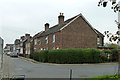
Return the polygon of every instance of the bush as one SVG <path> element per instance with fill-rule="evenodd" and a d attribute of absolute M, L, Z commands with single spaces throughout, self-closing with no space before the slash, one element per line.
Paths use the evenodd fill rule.
<path fill-rule="evenodd" d="M 112 61 L 114 62 L 118 61 L 118 55 L 119 57 L 118 53 L 118 49 L 113 49 L 112 52 Z"/>
<path fill-rule="evenodd" d="M 30 56 L 33 57 L 34 60 L 42 62 L 56 63 L 65 64 L 72 64 L 87 63 L 100 63 L 101 61 L 100 55 L 101 51 L 96 49 L 64 49 L 60 50 L 52 50 L 46 51 L 48 50 L 37 52 L 35 52 Z"/>

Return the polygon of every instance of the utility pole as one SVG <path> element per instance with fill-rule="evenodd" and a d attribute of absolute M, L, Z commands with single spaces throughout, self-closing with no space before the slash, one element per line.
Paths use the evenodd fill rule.
<path fill-rule="evenodd" d="M 2 38 L 0 36 L 0 54 L 1 58 L 1 62 L 0 66 L 1 64 L 0 69 L 0 74 L 1 72 L 0 76 L 0 79 L 2 80 L 2 75 L 3 71 L 2 73 L 3 69 L 3 44 L 4 42 Z"/>

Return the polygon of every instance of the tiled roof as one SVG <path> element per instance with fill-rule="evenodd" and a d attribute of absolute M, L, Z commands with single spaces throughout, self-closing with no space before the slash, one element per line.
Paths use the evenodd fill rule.
<path fill-rule="evenodd" d="M 63 27 L 75 18 L 78 16 L 76 16 L 74 17 L 69 19 L 65 21 L 63 21 L 65 22 L 60 25 L 58 24 L 52 27 L 45 31 L 43 31 L 40 33 L 38 33 L 36 37 L 41 37 L 55 32 L 60 31 L 61 28 Z"/>
<path fill-rule="evenodd" d="M 73 19 L 75 19 L 81 16 L 88 24 L 89 26 L 90 24 L 91 29 L 97 34 L 99 34 L 103 36 L 105 36 L 97 30 L 92 27 L 90 23 L 86 20 L 82 14 L 80 12 L 80 14 L 69 19 L 65 21 L 63 21 L 65 22 L 59 25 L 60 24 L 58 24 L 52 27 L 45 31 L 42 31 L 36 34 L 33 38 L 33 39 L 36 38 L 40 37 L 53 33 L 61 30 L 62 29 L 71 22 L 75 20 Z"/>
<path fill-rule="evenodd" d="M 97 32 L 96 33 L 100 36 L 104 37 L 104 35 L 97 30 L 95 29 L 93 30 Z"/>

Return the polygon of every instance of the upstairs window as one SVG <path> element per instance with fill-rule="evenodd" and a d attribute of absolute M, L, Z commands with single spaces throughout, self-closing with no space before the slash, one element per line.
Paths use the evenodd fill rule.
<path fill-rule="evenodd" d="M 41 41 L 40 40 L 38 41 L 39 45 L 41 45 Z"/>
<path fill-rule="evenodd" d="M 97 37 L 97 45 L 100 45 L 100 39 L 101 38 Z"/>
<path fill-rule="evenodd" d="M 37 45 L 37 39 L 35 39 L 34 42 L 35 45 Z"/>
<path fill-rule="evenodd" d="M 46 44 L 48 44 L 48 36 L 44 39 L 46 40 Z"/>
<path fill-rule="evenodd" d="M 53 44 L 55 41 L 55 33 L 53 36 Z"/>

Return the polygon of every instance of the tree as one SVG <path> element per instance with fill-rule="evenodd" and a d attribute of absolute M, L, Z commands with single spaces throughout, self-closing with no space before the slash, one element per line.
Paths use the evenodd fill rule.
<path fill-rule="evenodd" d="M 118 31 L 116 31 L 116 34 L 113 34 L 108 31 L 105 31 L 105 36 L 106 34 L 109 39 L 109 41 L 112 41 L 110 42 L 115 41 L 117 40 L 118 44 L 119 53 L 118 62 L 118 74 L 120 74 L 120 23 L 118 21 L 114 21 L 116 22 L 118 26 L 116 27 L 118 27 Z M 120 10 L 120 2 L 117 3 L 116 0 L 101 0 L 98 2 L 98 6 L 101 6 L 106 7 L 109 1 L 110 3 L 111 1 L 112 5 L 111 10 L 112 8 L 115 13 L 118 12 L 119 14 Z"/>
<path fill-rule="evenodd" d="M 110 47 L 116 49 L 118 48 L 118 45 L 114 43 L 105 43 L 106 48 L 107 47 Z"/>

